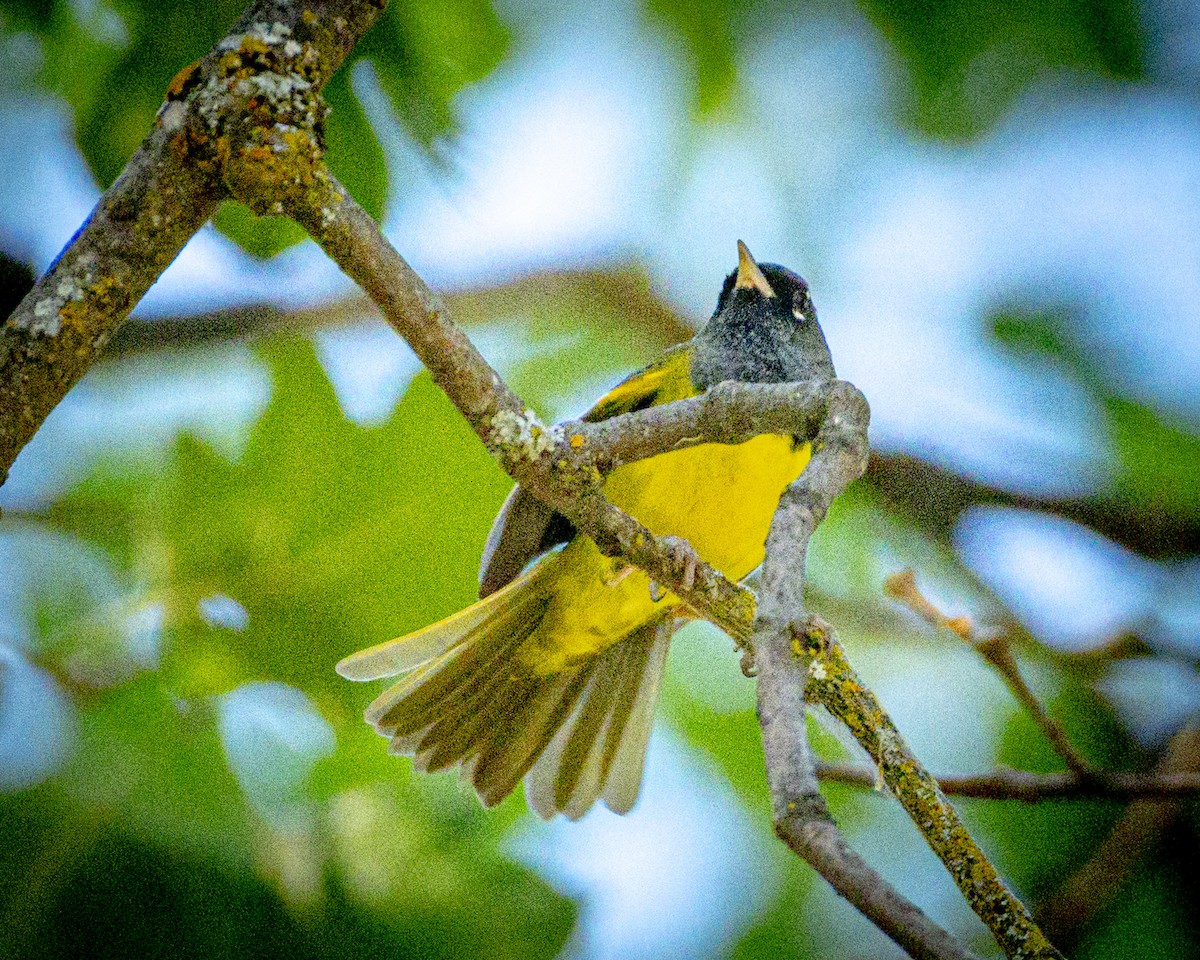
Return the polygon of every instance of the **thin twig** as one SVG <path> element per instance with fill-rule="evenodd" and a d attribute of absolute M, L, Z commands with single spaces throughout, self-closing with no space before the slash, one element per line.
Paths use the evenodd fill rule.
<path fill-rule="evenodd" d="M 1156 798 L 1144 797 L 1129 805 L 1111 832 L 1082 867 L 1064 881 L 1057 891 L 1038 906 L 1038 916 L 1044 927 L 1066 944 L 1073 942 L 1082 928 L 1110 903 L 1129 879 L 1144 856 L 1170 829 L 1189 807 L 1181 796 L 1164 796 Z M 1189 727 L 1176 734 L 1156 768 L 1158 777 L 1170 780 L 1182 777 L 1197 782 L 1200 769 L 1200 728 Z"/>
<path fill-rule="evenodd" d="M 887 578 L 883 590 L 934 626 L 948 628 L 980 654 L 1000 675 L 1014 696 L 1026 710 L 1054 749 L 1078 779 L 1087 779 L 1093 775 L 1095 769 L 1077 751 L 1061 725 L 1050 714 L 1025 681 L 1006 637 L 1000 636 L 984 639 L 978 637 L 971 619 L 965 616 L 949 618 L 925 597 L 917 587 L 913 570 L 907 570 Z"/>
<path fill-rule="evenodd" d="M 993 800 L 1012 800 L 1031 804 L 1057 800 L 1101 799 L 1114 800 L 1180 798 L 1200 794 L 1200 773 L 1135 773 L 1095 771 L 1086 778 L 1070 772 L 1042 774 L 1002 767 L 989 773 L 970 775 L 937 775 L 936 780 L 946 795 Z M 845 764 L 819 762 L 815 765 L 819 780 L 875 789 L 880 784 L 877 769 Z"/>

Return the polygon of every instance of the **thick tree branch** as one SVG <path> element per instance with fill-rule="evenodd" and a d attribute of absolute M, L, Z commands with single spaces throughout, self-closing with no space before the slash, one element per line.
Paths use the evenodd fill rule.
<path fill-rule="evenodd" d="M 1033 920 L 1028 910 L 1007 888 L 943 794 L 936 780 L 923 768 L 881 705 L 852 669 L 830 626 L 812 615 L 805 622 L 789 624 L 795 658 L 808 670 L 807 700 L 821 704 L 846 726 L 878 766 L 881 778 L 920 829 L 930 847 L 948 869 L 968 903 L 985 922 L 1008 958 L 1062 958 Z"/>
<path fill-rule="evenodd" d="M 55 263 L 26 296 L 0 330 L 0 484 L 22 448 L 69 389 L 82 377 L 136 304 L 225 196 L 221 180 L 228 129 L 263 122 L 264 111 L 272 124 L 286 118 L 288 98 L 295 90 L 318 91 L 381 12 L 384 0 L 261 0 L 250 5 L 225 39 L 174 85 L 148 136 Z"/>
<path fill-rule="evenodd" d="M 1036 773 L 1008 768 L 1001 768 L 985 774 L 965 775 L 939 774 L 936 779 L 944 794 L 972 798 L 995 800 L 1012 800 L 1030 804 L 1056 800 L 1074 800 L 1087 799 L 1120 800 L 1186 797 L 1200 793 L 1200 773 L 1139 773 L 1093 770 L 1084 778 L 1072 772 L 1054 773 Z M 876 769 L 844 764 L 833 764 L 817 761 L 816 770 L 818 780 L 874 789 L 880 785 L 879 773 Z"/>

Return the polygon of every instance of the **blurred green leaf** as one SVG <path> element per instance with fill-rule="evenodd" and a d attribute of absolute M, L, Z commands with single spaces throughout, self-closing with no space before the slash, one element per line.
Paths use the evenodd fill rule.
<path fill-rule="evenodd" d="M 413 779 L 409 763 L 387 755 L 384 745 L 360 719 L 373 688 L 345 683 L 331 668 L 344 653 L 429 622 L 470 601 L 480 544 L 509 483 L 441 392 L 419 376 L 388 423 L 365 429 L 346 421 L 308 340 L 282 340 L 263 350 L 275 382 L 273 398 L 236 463 L 185 435 L 163 464 L 103 467 L 50 513 L 50 521 L 66 530 L 89 530 L 131 595 L 160 604 L 163 618 L 159 668 L 83 698 L 75 756 L 58 776 L 27 794 L 74 831 L 80 817 L 108 823 L 121 844 L 149 845 L 208 870 L 267 875 L 287 897 L 317 897 L 320 924 L 334 924 L 341 896 L 356 903 L 412 956 L 553 957 L 574 922 L 571 905 L 497 852 L 504 830 L 524 809 L 519 796 L 491 815 L 447 776 Z M 296 719 L 277 729 L 265 715 L 259 728 L 226 716 L 224 734 L 237 740 L 238 757 L 226 756 L 219 717 L 234 687 L 244 699 L 256 690 L 274 691 L 303 712 L 316 739 L 309 754 L 292 756 Z M 235 759 L 264 782 L 255 806 L 230 768 Z M 112 935 L 135 943 L 142 935 L 133 918 L 117 910 Z M 240 602 L 246 615 L 214 619 L 214 595 Z M 55 670 L 68 654 L 43 643 L 41 660 Z M 85 596 L 58 615 L 85 619 L 90 606 Z M 85 889 L 108 889 L 86 866 Z M 49 833 L 44 840 L 53 849 L 75 841 Z M 341 748 L 322 759 L 331 732 Z M 243 686 L 251 680 L 277 681 L 264 687 Z M 286 682 L 305 697 L 287 697 Z M 238 922 L 229 942 L 244 935 Z"/>
<path fill-rule="evenodd" d="M 1116 496 L 1164 517 L 1200 515 L 1200 423 L 1188 423 L 1178 416 L 1167 416 L 1127 396 L 1111 383 L 1111 364 L 1094 349 L 1081 342 L 1080 331 L 1086 328 L 1083 312 L 1069 304 L 1050 309 L 1023 309 L 1014 305 L 991 316 L 991 326 L 1000 345 L 1014 354 L 1062 368 L 1091 393 L 1106 415 L 1113 458 Z"/>
<path fill-rule="evenodd" d="M 154 655 L 138 642 L 136 592 L 126 585 L 108 559 L 84 539 L 51 531 L 37 524 L 6 524 L 0 531 L 0 567 L 10 571 L 0 591 L 0 609 L 5 609 L 5 639 L 28 645 L 28 652 L 37 660 L 51 665 L 60 676 L 89 687 L 104 687 L 128 678 L 143 660 Z"/>
<path fill-rule="evenodd" d="M 686 3 L 675 0 L 646 0 L 648 13 L 664 25 L 682 41 L 694 76 L 696 108 L 701 115 L 711 114 L 726 103 L 735 85 L 737 68 L 733 26 L 740 16 L 745 14 L 747 4 L 729 0 L 708 0 L 698 3 Z"/>
<path fill-rule="evenodd" d="M 963 804 L 969 827 L 986 831 L 998 868 L 1035 901 L 1050 894 L 1062 880 L 1087 861 L 1122 813 L 1121 803 L 1090 800 L 1034 804 L 970 801 Z M 1107 769 L 1129 769 L 1137 760 L 1130 741 L 1109 711 L 1086 684 L 1068 673 L 1055 672 L 1053 676 L 1062 685 L 1058 696 L 1046 699 L 1050 711 L 1063 725 L 1075 746 L 1097 767 Z M 1043 772 L 1061 771 L 1066 767 L 1027 712 L 1015 709 L 1004 730 L 997 761 L 1007 767 Z M 1022 657 L 1022 673 L 1037 687 L 1038 664 Z M 1052 667 L 1049 657 L 1044 658 L 1042 666 Z"/>
<path fill-rule="evenodd" d="M 276 384 L 273 399 L 236 465 L 196 440 L 182 437 L 168 465 L 133 494 L 118 480 L 100 473 L 62 504 L 55 514 L 86 527 L 102 516 L 105 541 L 138 541 L 153 553 L 146 570 L 151 594 L 162 595 L 170 638 L 161 668 L 182 693 L 220 693 L 249 678 L 285 681 L 320 700 L 329 696 L 357 711 L 370 692 L 338 679 L 331 665 L 350 651 L 432 622 L 471 601 L 479 550 L 496 509 L 510 484 L 442 393 L 424 375 L 417 378 L 389 423 L 364 429 L 346 420 L 307 340 L 272 344 L 266 354 Z M 218 592 L 244 605 L 249 624 L 242 633 L 212 628 L 199 616 L 198 602 Z"/>
<path fill-rule="evenodd" d="M 57 785 L 83 810 L 119 824 L 122 831 L 203 861 L 217 862 L 231 869 L 251 869 L 255 818 L 226 762 L 217 731 L 213 706 L 209 699 L 175 697 L 150 674 L 106 693 L 89 709 L 81 710 L 79 742 L 74 758 Z"/>
<path fill-rule="evenodd" d="M 325 158 L 332 171 L 358 202 L 376 219 L 381 219 L 388 194 L 388 172 L 382 147 L 350 82 L 351 70 L 342 68 L 325 86 L 323 95 L 330 110 L 324 125 L 326 151 Z"/>
<path fill-rule="evenodd" d="M 388 98 L 402 126 L 427 150 L 433 149 L 438 138 L 454 132 L 453 99 L 462 88 L 487 76 L 502 60 L 509 46 L 509 35 L 488 0 L 451 0 L 442 4 L 425 0 L 403 0 L 390 4 L 381 19 L 357 46 L 353 56 L 371 61 L 379 87 Z"/>
<path fill-rule="evenodd" d="M 237 201 L 228 200 L 222 202 L 212 219 L 213 225 L 223 234 L 254 256 L 266 259 L 297 243 L 302 242 L 307 236 L 303 228 L 285 216 L 258 216 L 243 204 Z"/>
<path fill-rule="evenodd" d="M 1024 90 L 1053 71 L 1067 68 L 1111 78 L 1138 80 L 1144 75 L 1146 46 L 1139 5 L 1132 0 L 1054 0 L 1050 2 L 1019 0 L 1001 4 L 978 0 L 859 0 L 861 6 L 905 61 L 913 86 L 911 121 L 926 134 L 951 139 L 970 139 L 989 130 Z"/>
<path fill-rule="evenodd" d="M 1106 404 L 1113 443 L 1119 455 L 1118 491 L 1126 499 L 1147 504 L 1166 513 L 1185 513 L 1193 516 L 1200 515 L 1200 429 L 1184 430 L 1144 406 L 1119 397 L 1106 397 Z"/>
<path fill-rule="evenodd" d="M 1071 955 L 1079 960 L 1156 960 L 1160 958 L 1179 958 L 1200 956 L 1200 941 L 1197 937 L 1194 919 L 1194 901 L 1173 872 L 1164 870 L 1157 864 L 1148 863 L 1110 900 L 1107 906 L 1089 926 Z"/>
<path fill-rule="evenodd" d="M 493 863 L 482 888 L 496 893 L 476 903 L 466 890 L 440 902 L 381 910 L 359 898 L 334 877 L 314 878 L 326 888 L 323 896 L 290 902 L 254 873 L 190 858 L 176 851 L 132 837 L 98 821 L 77 820 L 64 832 L 48 827 L 40 811 L 23 802 L 0 803 L 0 822 L 6 836 L 23 838 L 22 857 L 6 856 L 0 887 L 0 907 L 7 921 L 0 930 L 0 947 L 7 958 L 66 958 L 79 956 L 83 944 L 89 957 L 194 958 L 201 960 L 286 956 L 300 958 L 451 958 L 471 955 L 486 958 L 551 958 L 565 939 L 574 915 L 569 905 L 515 866 Z M 34 877 L 33 890 L 8 881 Z"/>

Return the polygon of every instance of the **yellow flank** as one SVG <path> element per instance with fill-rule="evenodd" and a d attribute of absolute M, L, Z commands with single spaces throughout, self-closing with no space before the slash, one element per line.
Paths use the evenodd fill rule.
<path fill-rule="evenodd" d="M 805 469 L 811 453 L 809 444 L 793 445 L 792 437 L 767 434 L 738 445 L 707 444 L 628 464 L 611 473 L 604 490 L 611 501 L 642 522 L 656 535 L 675 535 L 690 541 L 702 558 L 732 578 L 741 580 L 762 562 L 770 522 L 783 490 Z M 553 673 L 607 648 L 641 625 L 669 614 L 682 603 L 674 594 L 664 591 L 655 602 L 647 574 L 604 557 L 589 538 L 577 537 L 560 553 L 543 562 L 555 565 L 543 582 L 551 599 L 540 624 L 521 647 L 520 658 L 538 673 Z M 638 399 L 652 393 L 656 404 L 693 395 L 687 352 L 679 352 L 660 368 L 648 370 L 616 388 L 594 408 L 607 416 L 629 409 Z"/>

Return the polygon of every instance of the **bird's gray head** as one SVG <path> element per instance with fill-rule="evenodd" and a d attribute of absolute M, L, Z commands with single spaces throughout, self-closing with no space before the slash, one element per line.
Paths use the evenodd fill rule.
<path fill-rule="evenodd" d="M 705 388 L 726 380 L 767 383 L 835 378 L 831 356 L 812 303 L 806 282 L 795 273 L 777 264 L 757 264 L 743 242 L 738 241 L 739 265 L 725 280 L 714 315 L 694 339 L 692 378 L 697 387 Z"/>

